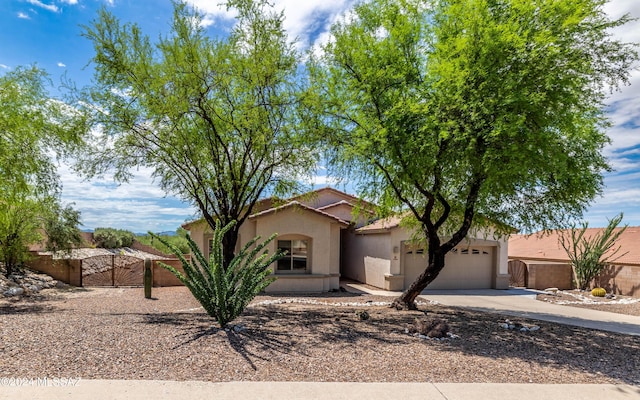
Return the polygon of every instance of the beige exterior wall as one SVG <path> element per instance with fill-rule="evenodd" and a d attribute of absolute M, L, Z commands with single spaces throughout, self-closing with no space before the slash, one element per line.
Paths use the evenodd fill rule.
<path fill-rule="evenodd" d="M 183 283 L 171 272 L 160 265 L 162 263 L 173 267 L 183 274 L 184 272 L 181 261 L 177 259 L 173 260 L 152 260 L 152 283 L 153 287 L 183 286 Z"/>
<path fill-rule="evenodd" d="M 266 292 L 301 292 L 308 291 L 317 292 L 326 291 L 339 288 L 340 261 L 340 225 L 329 218 L 304 209 L 292 207 L 254 218 L 256 230 L 256 234 L 266 238 L 275 232 L 279 236 L 267 246 L 270 253 L 277 251 L 277 238 L 286 239 L 307 238 L 310 242 L 310 252 L 308 260 L 310 267 L 307 274 L 275 274 L 279 279 L 267 288 Z"/>
<path fill-rule="evenodd" d="M 330 190 L 320 190 L 320 191 L 310 196 L 306 196 L 297 200 L 301 203 L 316 209 L 329 205 L 334 204 L 343 200 L 349 201 L 351 198 L 344 196 L 337 192 Z"/>
<path fill-rule="evenodd" d="M 364 235 L 356 234 L 351 231 L 344 234 L 343 270 L 342 271 L 345 277 L 381 288 L 389 289 L 389 285 L 386 282 L 386 277 L 391 275 L 391 261 L 393 257 L 391 245 L 391 233 L 385 233 Z"/>
<path fill-rule="evenodd" d="M 206 222 L 202 221 L 193 224 L 190 228 L 190 234 L 192 239 L 207 258 L 209 257 L 209 251 L 208 246 L 209 240 L 213 238 L 213 231 Z M 255 221 L 251 221 L 249 220 L 241 225 L 239 231 L 239 241 L 237 245 L 238 250 L 255 237 L 256 235 Z M 269 235 L 261 237 L 263 240 L 267 239 Z"/>
<path fill-rule="evenodd" d="M 403 250 L 405 244 L 410 242 L 412 233 L 400 227 L 387 230 L 376 233 L 361 234 L 350 232 L 345 235 L 343 273 L 346 277 L 387 290 L 401 290 L 406 288 L 405 279 L 405 263 L 407 256 Z M 499 289 L 505 289 L 509 287 L 508 262 L 507 252 L 508 244 L 508 238 L 499 238 L 495 240 L 485 239 L 491 237 L 491 232 L 486 235 L 478 235 L 482 238 L 466 240 L 459 245 L 460 248 L 473 247 L 488 249 L 493 264 L 490 281 L 490 286 Z"/>
<path fill-rule="evenodd" d="M 352 207 L 347 204 L 342 203 L 332 207 L 327 207 L 322 209 L 322 211 L 328 213 L 348 222 L 353 218 L 352 213 Z"/>

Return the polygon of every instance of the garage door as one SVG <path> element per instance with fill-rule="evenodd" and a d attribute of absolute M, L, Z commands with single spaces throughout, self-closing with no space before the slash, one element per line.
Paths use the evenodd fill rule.
<path fill-rule="evenodd" d="M 445 266 L 436 279 L 426 289 L 476 289 L 492 287 L 493 265 L 493 247 L 466 247 L 454 249 L 445 256 Z M 427 257 L 425 249 L 418 246 L 404 246 L 405 289 L 426 269 Z"/>

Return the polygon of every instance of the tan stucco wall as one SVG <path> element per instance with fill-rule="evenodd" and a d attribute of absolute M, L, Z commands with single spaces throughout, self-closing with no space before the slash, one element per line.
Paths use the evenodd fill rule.
<path fill-rule="evenodd" d="M 282 238 L 306 237 L 311 239 L 311 248 L 309 259 L 311 266 L 310 274 L 303 276 L 297 276 L 287 275 L 273 283 L 267 288 L 266 292 L 321 292 L 339 288 L 340 264 L 340 235 L 341 225 L 328 218 L 300 208 L 291 208 L 247 220 L 241 226 L 239 232 L 240 248 L 259 234 L 264 241 L 275 232 Z M 192 238 L 199 248 L 204 250 L 207 257 L 207 243 L 212 231 L 205 222 L 191 225 L 190 232 Z M 271 254 L 277 250 L 277 238 L 269 244 L 267 249 Z"/>
<path fill-rule="evenodd" d="M 403 245 L 411 240 L 412 236 L 408 230 L 398 227 L 384 232 L 361 235 L 351 232 L 346 235 L 343 265 L 343 273 L 346 277 L 381 288 L 389 290 L 400 290 L 404 288 L 403 251 Z M 459 245 L 463 247 L 469 246 L 488 247 L 492 249 L 494 268 L 492 279 L 492 287 L 500 289 L 508 288 L 508 261 L 507 254 L 508 238 L 500 238 L 494 239 L 491 232 L 485 235 L 480 235 L 478 239 L 468 239 Z"/>
<path fill-rule="evenodd" d="M 314 208 L 318 208 L 322 207 L 339 202 L 343 200 L 349 200 L 349 198 L 341 195 L 339 193 L 328 190 L 321 190 L 313 195 L 306 197 L 300 198 L 299 201 L 303 204 L 307 205 Z"/>
<path fill-rule="evenodd" d="M 212 230 L 207 223 L 203 221 L 192 225 L 190 228 L 190 233 L 191 237 L 199 248 L 202 250 L 205 257 L 209 257 L 208 250 L 208 242 L 212 237 Z M 237 248 L 239 249 L 251 240 L 256 236 L 256 231 L 255 222 L 251 220 L 248 220 L 240 226 L 239 233 L 239 242 Z M 262 240 L 267 239 L 269 235 L 262 237 Z"/>
<path fill-rule="evenodd" d="M 360 235 L 353 232 L 345 232 L 343 235 L 345 241 L 344 245 L 343 260 L 343 273 L 345 277 L 352 279 L 378 287 L 385 288 L 384 279 L 385 275 L 390 274 L 391 247 L 390 242 L 391 235 L 387 233 L 364 235 Z"/>
<path fill-rule="evenodd" d="M 328 218 L 307 210 L 296 208 L 290 208 L 255 218 L 256 234 L 266 238 L 276 231 L 278 237 L 291 238 L 298 236 L 306 237 L 311 239 L 309 260 L 311 267 L 310 273 L 311 277 L 304 276 L 296 279 L 289 275 L 268 287 L 266 291 L 302 291 L 300 284 L 304 287 L 323 288 L 315 291 L 326 291 L 339 288 L 340 254 L 340 225 Z M 277 247 L 277 237 L 269 246 L 269 252 L 275 252 Z"/>
<path fill-rule="evenodd" d="M 345 221 L 350 222 L 352 218 L 352 207 L 346 204 L 339 204 L 332 207 L 325 208 L 321 211 L 328 213 L 337 217 Z"/>

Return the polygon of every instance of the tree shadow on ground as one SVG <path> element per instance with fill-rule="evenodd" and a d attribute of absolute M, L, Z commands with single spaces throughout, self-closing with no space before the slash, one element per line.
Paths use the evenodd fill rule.
<path fill-rule="evenodd" d="M 225 329 L 219 328 L 213 318 L 201 313 L 147 314 L 143 315 L 144 323 L 173 325 L 182 327 L 180 335 L 183 339 L 177 347 L 190 345 L 204 338 L 217 336 L 225 338 L 231 348 L 243 358 L 255 370 L 255 360 L 268 361 L 277 354 L 285 355 L 290 354 L 309 356 L 309 351 L 326 343 L 338 343 L 342 348 L 356 345 L 362 340 L 372 341 L 391 345 L 404 343 L 412 338 L 395 338 L 388 335 L 389 330 L 399 331 L 395 321 L 382 318 L 374 320 L 362 321 L 355 313 L 355 307 L 330 307 L 323 309 L 311 306 L 281 307 L 277 305 L 268 305 L 247 308 L 242 315 Z"/>
<path fill-rule="evenodd" d="M 46 293 L 39 292 L 21 296 L 4 298 L 0 297 L 0 314 L 26 314 L 31 313 L 35 314 L 48 313 L 53 312 L 59 308 L 55 305 L 60 301 L 65 300 L 65 296 L 56 292 Z"/>
<path fill-rule="evenodd" d="M 318 349 L 329 347 L 334 354 L 362 346 L 369 348 L 406 345 L 407 351 L 416 352 L 425 346 L 430 351 L 457 353 L 487 358 L 495 362 L 513 360 L 532 369 L 534 375 L 536 367 L 556 369 L 563 372 L 587 373 L 634 385 L 640 384 L 640 337 L 631 336 L 485 312 L 436 305 L 420 306 L 421 311 L 401 312 L 385 307 L 314 305 L 290 303 L 284 304 L 254 305 L 248 309 L 226 329 L 220 329 L 215 320 L 203 312 L 143 314 L 143 323 L 176 326 L 177 347 L 197 345 L 202 340 L 223 340 L 255 370 L 259 361 L 269 361 L 285 355 L 317 357 Z M 405 328 L 411 326 L 417 318 L 443 318 L 459 338 L 440 341 L 421 339 L 405 332 Z M 537 325 L 541 328 L 533 333 L 502 329 L 500 325 L 506 319 L 528 325 Z M 356 315 L 355 310 L 367 310 L 371 316 L 363 321 Z M 413 353 L 418 359 L 421 354 Z"/>
<path fill-rule="evenodd" d="M 51 313 L 55 311 L 55 307 L 46 304 L 28 303 L 24 303 L 20 302 L 17 303 L 0 304 L 0 315 L 25 314 L 36 314 Z"/>

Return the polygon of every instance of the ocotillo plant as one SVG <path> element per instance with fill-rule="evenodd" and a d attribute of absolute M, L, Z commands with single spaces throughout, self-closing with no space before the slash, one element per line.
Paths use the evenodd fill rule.
<path fill-rule="evenodd" d="M 218 222 L 214 231 L 212 251 L 208 260 L 190 237 L 186 235 L 193 259 L 189 262 L 177 248 L 156 235 L 149 233 L 168 246 L 181 261 L 184 270 L 184 274 L 172 267 L 163 263 L 159 264 L 174 274 L 179 280 L 185 284 L 210 316 L 215 317 L 222 328 L 239 316 L 253 298 L 275 280 L 271 275 L 269 266 L 284 255 L 280 252 L 270 255 L 264 248 L 276 237 L 276 233 L 262 243 L 258 243 L 260 236 L 255 238 L 245 245 L 227 266 L 223 265 L 222 239 L 225 233 L 234 226 L 235 220 L 224 227 Z"/>

